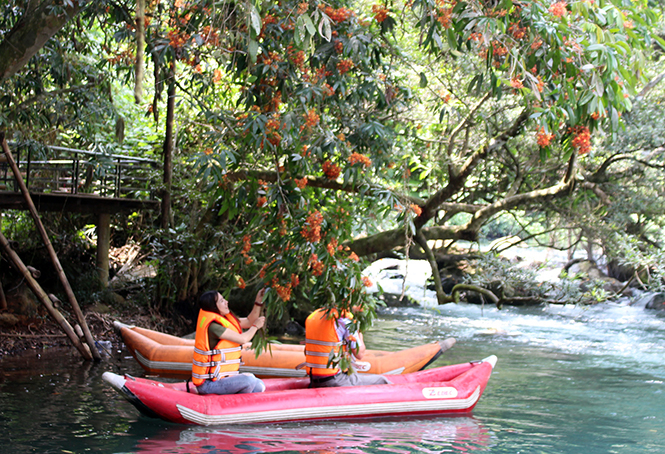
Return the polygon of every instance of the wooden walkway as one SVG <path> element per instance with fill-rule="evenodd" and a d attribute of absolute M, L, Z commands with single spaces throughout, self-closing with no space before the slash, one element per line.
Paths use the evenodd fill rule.
<path fill-rule="evenodd" d="M 52 146 L 44 147 L 17 148 L 12 146 L 11 150 L 26 185 L 36 206 L 39 211 L 66 211 L 97 214 L 102 213 L 110 214 L 125 211 L 159 209 L 159 203 L 156 199 L 155 187 L 159 177 L 158 162 L 150 159 Z M 18 185 L 4 155 L 0 153 L 0 209 L 27 209 Z"/>
<path fill-rule="evenodd" d="M 4 152 L 0 153 L 0 220 L 4 209 L 21 210 L 76 212 L 97 215 L 97 254 L 96 263 L 101 284 L 108 287 L 109 267 L 110 227 L 111 215 L 116 213 L 160 209 L 160 202 L 155 198 L 159 171 L 157 161 L 148 159 L 51 146 L 26 148 L 10 146 L 10 158 Z M 10 163 L 12 159 L 35 207 L 30 208 Z M 3 152 L 5 146 L 3 135 Z"/>

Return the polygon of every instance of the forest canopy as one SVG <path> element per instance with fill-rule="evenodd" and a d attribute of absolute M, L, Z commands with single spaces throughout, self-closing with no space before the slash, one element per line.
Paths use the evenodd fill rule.
<path fill-rule="evenodd" d="M 391 252 L 406 255 L 417 248 L 431 264 L 439 302 L 452 301 L 442 288 L 432 239 L 448 246 L 459 240 L 478 241 L 487 227 L 511 214 L 522 238 L 547 240 L 552 234 L 598 244 L 607 254 L 625 257 L 659 245 L 663 210 L 655 195 L 662 192 L 662 127 L 640 117 L 658 70 L 660 13 L 646 1 L 420 1 L 289 1 L 139 0 L 135 1 L 28 0 L 2 3 L 0 15 L 0 126 L 14 142 L 96 149 L 160 159 L 160 217 L 141 227 L 138 240 L 152 253 L 159 271 L 156 306 L 194 299 L 203 289 L 270 285 L 269 314 L 282 318 L 303 298 L 318 306 L 373 307 L 363 288 L 371 283 L 362 277 L 363 260 Z M 649 124 L 661 133 L 646 136 L 631 131 Z M 638 190 L 635 178 L 654 183 Z M 613 240 L 617 234 L 637 242 Z M 641 206 L 628 202 L 639 195 Z"/>

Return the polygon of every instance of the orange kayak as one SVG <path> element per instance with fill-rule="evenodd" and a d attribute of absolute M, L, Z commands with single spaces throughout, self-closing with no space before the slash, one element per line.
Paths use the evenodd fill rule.
<path fill-rule="evenodd" d="M 147 329 L 128 325 L 115 320 L 114 325 L 130 352 L 148 375 L 172 378 L 187 378 L 191 376 L 194 343 L 194 339 L 185 339 Z M 422 370 L 455 344 L 454 337 L 395 352 L 372 350 L 367 350 L 362 361 L 357 361 L 356 368 L 361 373 L 396 375 Z M 306 377 L 305 369 L 295 369 L 305 360 L 304 345 L 271 343 L 268 350 L 256 356 L 255 350 L 243 350 L 240 372 L 250 372 L 258 377 L 267 378 Z"/>

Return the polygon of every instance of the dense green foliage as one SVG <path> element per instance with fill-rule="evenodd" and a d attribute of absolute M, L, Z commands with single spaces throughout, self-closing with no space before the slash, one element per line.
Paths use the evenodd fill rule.
<path fill-rule="evenodd" d="M 74 2 L 85 6 L 19 71 L 0 84 L 0 125 L 14 140 L 104 149 L 156 158 L 167 145 L 167 92 L 175 93 L 174 177 L 160 189 L 172 195 L 173 210 L 166 229 L 146 224 L 135 239 L 149 248 L 158 271 L 155 304 L 168 307 L 176 301 L 193 300 L 204 289 L 270 285 L 268 317 L 284 319 L 300 305 L 366 306 L 358 320 L 362 324 L 371 319 L 374 302 L 363 292 L 362 257 L 382 252 L 422 248 L 436 270 L 436 262 L 427 240 L 479 240 L 481 230 L 496 218 L 511 212 L 523 238 L 561 229 L 592 241 L 599 237 L 596 224 L 622 232 L 638 212 L 636 224 L 648 216 L 654 228 L 660 228 L 660 215 L 651 202 L 655 195 L 619 179 L 603 165 L 612 150 L 592 137 L 617 138 L 638 89 L 648 80 L 647 56 L 659 40 L 651 32 L 659 17 L 644 1 L 514 1 L 490 2 L 443 0 L 376 3 L 279 1 L 241 3 L 207 0 L 146 1 L 144 18 L 137 17 L 135 2 Z M 12 28 L 25 18 L 27 2 L 3 5 L 0 38 L 9 39 Z M 651 153 L 646 164 L 662 166 L 660 154 Z M 605 185 L 617 186 L 610 209 Z M 639 191 L 643 209 L 632 202 Z M 658 144 L 654 141 L 640 145 L 647 149 Z"/>

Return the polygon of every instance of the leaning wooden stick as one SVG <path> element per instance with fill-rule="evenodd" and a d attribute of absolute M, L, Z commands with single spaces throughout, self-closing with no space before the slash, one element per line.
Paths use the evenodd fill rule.
<path fill-rule="evenodd" d="M 45 307 L 51 316 L 60 326 L 72 343 L 79 351 L 86 360 L 93 360 L 91 349 L 88 349 L 86 345 L 82 344 L 79 338 L 70 324 L 57 309 L 55 309 L 48 296 L 32 276 L 30 272 L 16 253 L 10 246 L 9 242 L 0 231 L 0 244 L 4 252 L 18 270 L 23 276 L 28 285 Z"/>
<path fill-rule="evenodd" d="M 0 139 L 4 153 L 25 199 L 26 203 L 44 243 L 46 246 L 53 264 L 60 280 L 63 286 L 76 317 L 83 330 L 84 336 L 93 356 L 97 360 L 101 360 L 101 356 L 95 346 L 95 342 L 85 320 L 85 318 L 82 312 L 52 245 L 27 188 L 24 182 L 17 165 L 12 156 L 7 143 L 4 132 L 0 132 Z"/>

